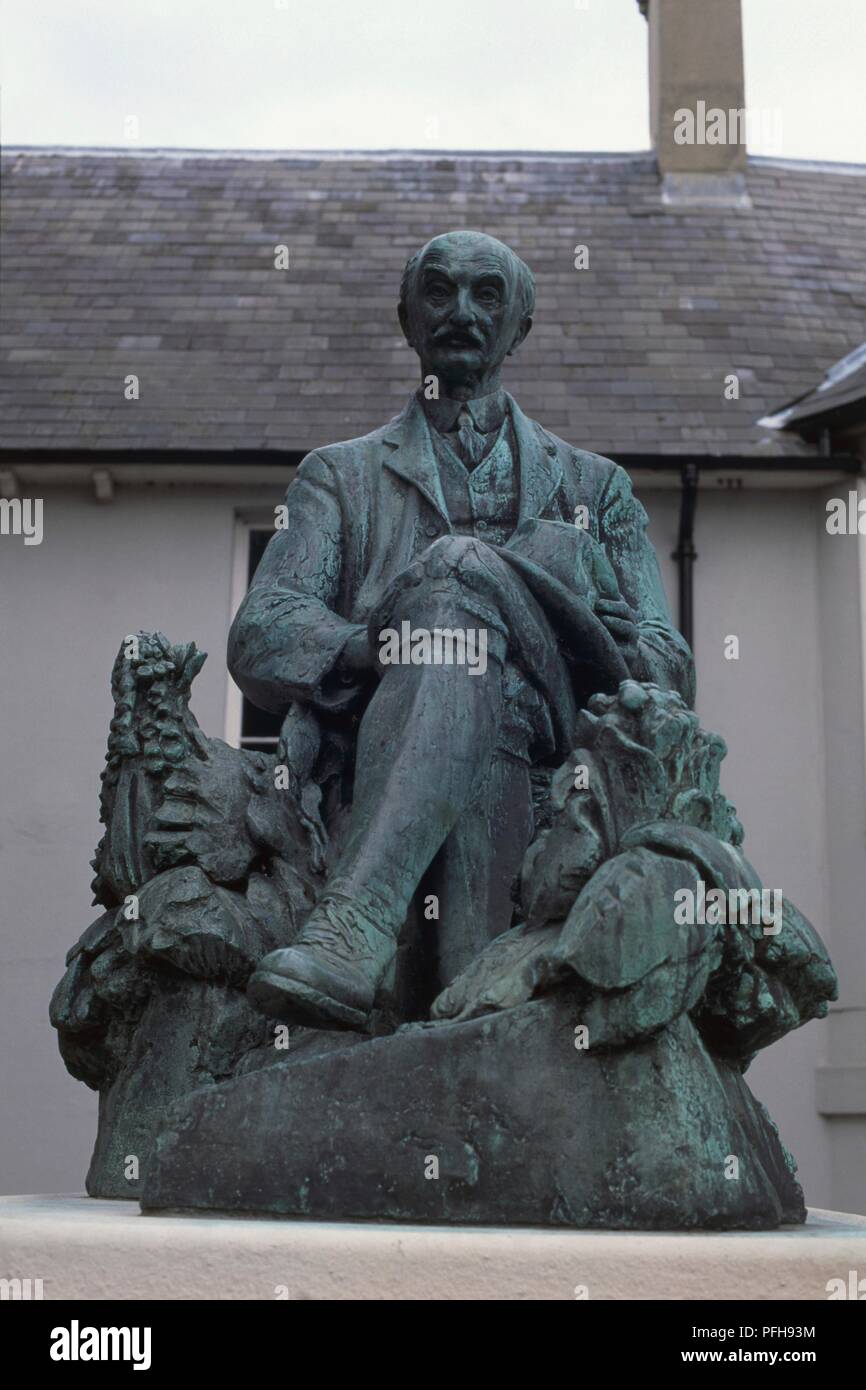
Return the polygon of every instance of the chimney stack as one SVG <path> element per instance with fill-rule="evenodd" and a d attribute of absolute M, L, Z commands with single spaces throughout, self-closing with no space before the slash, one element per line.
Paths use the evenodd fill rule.
<path fill-rule="evenodd" d="M 741 11 L 741 0 L 638 0 L 642 12 L 647 17 L 649 30 L 650 124 L 653 144 L 663 182 L 675 185 L 703 185 L 708 197 L 712 197 L 714 180 L 705 176 L 726 176 L 719 181 L 732 192 L 746 163 L 745 97 Z"/>

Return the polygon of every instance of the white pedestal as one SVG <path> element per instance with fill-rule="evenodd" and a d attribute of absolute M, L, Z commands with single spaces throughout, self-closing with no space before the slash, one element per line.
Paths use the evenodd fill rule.
<path fill-rule="evenodd" d="M 575 1299 L 578 1287 L 592 1300 L 660 1299 L 827 1300 L 830 1279 L 866 1278 L 866 1217 L 813 1210 L 806 1225 L 769 1233 L 642 1233 L 306 1222 L 301 1220 L 200 1215 L 141 1215 L 137 1203 L 58 1195 L 0 1197 L 0 1279 L 41 1280 L 44 1299 L 313 1299 L 454 1300 Z"/>

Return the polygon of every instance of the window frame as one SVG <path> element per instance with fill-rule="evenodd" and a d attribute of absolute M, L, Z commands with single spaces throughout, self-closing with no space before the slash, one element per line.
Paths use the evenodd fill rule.
<path fill-rule="evenodd" d="M 263 531 L 274 533 L 274 508 L 254 507 L 235 513 L 232 549 L 230 621 L 232 622 L 249 587 L 249 567 L 252 532 Z M 224 739 L 230 746 L 240 749 L 254 745 L 270 744 L 270 736 L 244 736 L 242 732 L 244 703 L 245 697 L 228 672 Z M 273 736 L 273 748 L 275 752 L 278 739 Z"/>

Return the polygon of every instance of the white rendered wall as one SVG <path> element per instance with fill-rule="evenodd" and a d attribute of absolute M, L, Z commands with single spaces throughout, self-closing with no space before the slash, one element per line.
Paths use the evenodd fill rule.
<path fill-rule="evenodd" d="M 66 1074 L 47 1015 L 51 992 L 63 973 L 65 952 L 101 910 L 90 905 L 91 858 L 102 832 L 98 819 L 99 779 L 113 707 L 109 687 L 111 667 L 124 634 L 140 629 L 162 631 L 174 641 L 193 640 L 210 655 L 194 686 L 192 706 L 204 730 L 223 737 L 226 696 L 225 645 L 231 614 L 231 569 L 235 509 L 245 490 L 119 488 L 114 502 L 99 505 L 84 491 L 45 490 L 43 544 L 25 548 L 20 537 L 0 536 L 0 624 L 3 636 L 0 814 L 0 1058 L 0 1192 L 82 1190 L 96 1129 L 97 1095 Z"/>
<path fill-rule="evenodd" d="M 818 549 L 825 513 L 820 491 L 712 491 L 700 490 L 695 529 L 695 654 L 698 678 L 696 709 L 704 726 L 723 735 L 730 749 L 722 769 L 722 788 L 737 807 L 746 832 L 744 850 L 768 888 L 778 888 L 808 916 L 833 952 L 833 934 L 827 911 L 827 850 L 824 718 L 819 631 Z M 749 1084 L 770 1111 L 788 1148 L 795 1154 L 809 1205 L 830 1205 L 832 1191 L 829 1125 L 816 1112 L 816 1070 L 827 1058 L 827 1022 L 815 1021 L 760 1054 L 748 1072 Z M 672 601 L 676 593 L 675 569 L 669 558 L 677 540 L 678 498 L 672 493 L 647 492 L 642 497 L 652 516 L 651 531 Z M 855 1183 L 860 1197 L 852 1209 L 866 1212 L 866 1172 Z M 739 660 L 725 659 L 725 638 L 739 636 Z"/>

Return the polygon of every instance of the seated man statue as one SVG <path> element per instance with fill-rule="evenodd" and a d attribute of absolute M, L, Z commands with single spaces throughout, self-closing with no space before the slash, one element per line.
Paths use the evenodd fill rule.
<path fill-rule="evenodd" d="M 266 955 L 248 986 L 251 1000 L 267 1016 L 314 1027 L 363 1029 L 394 959 L 406 913 L 422 882 L 436 905 L 436 959 L 430 997 L 449 984 L 511 919 L 511 894 L 551 772 L 574 745 L 577 714 L 594 693 L 614 693 L 625 678 L 654 683 L 693 702 L 693 667 L 689 648 L 672 626 L 642 508 L 620 466 L 563 442 L 526 417 L 500 384 L 501 367 L 530 331 L 534 301 L 533 274 L 510 248 L 490 236 L 461 230 L 435 237 L 409 260 L 402 278 L 399 315 L 405 337 L 420 359 L 422 383 L 398 418 L 363 438 L 317 449 L 306 457 L 286 495 L 285 513 L 231 629 L 228 664 L 237 683 L 255 706 L 300 719 L 312 714 L 321 739 L 317 774 L 332 851 L 325 888 L 294 942 Z"/>
<path fill-rule="evenodd" d="M 671 623 L 643 512 L 621 467 L 563 442 L 526 418 L 500 384 L 501 365 L 529 333 L 534 294 L 531 272 L 506 245 L 473 231 L 436 236 L 405 267 L 398 313 L 421 363 L 422 384 L 399 418 L 364 438 L 317 449 L 302 462 L 229 640 L 229 666 L 248 699 L 282 717 L 275 756 L 230 747 L 200 730 L 188 700 L 204 654 L 157 633 L 129 634 L 116 658 L 94 894 L 103 911 L 72 948 L 50 1009 L 67 1067 L 100 1094 L 99 1132 L 87 1184 L 92 1196 L 140 1196 L 145 1209 L 203 1208 L 309 1216 L 648 1229 L 765 1229 L 806 1217 L 793 1161 L 743 1078 L 754 1053 L 827 1010 L 838 986 L 816 931 L 778 889 L 767 890 L 742 853 L 743 829 L 718 780 L 725 747 L 694 715 L 692 654 Z"/>

